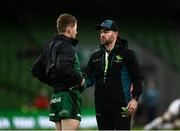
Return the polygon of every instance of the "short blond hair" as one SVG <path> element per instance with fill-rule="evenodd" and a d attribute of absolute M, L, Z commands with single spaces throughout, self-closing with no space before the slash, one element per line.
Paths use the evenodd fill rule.
<path fill-rule="evenodd" d="M 57 25 L 57 29 L 59 33 L 64 33 L 65 32 L 67 27 L 70 26 L 75 26 L 75 23 L 77 23 L 77 19 L 73 16 L 67 13 L 63 14 L 61 14 L 58 18 L 56 22 L 57 23 L 56 27 Z"/>

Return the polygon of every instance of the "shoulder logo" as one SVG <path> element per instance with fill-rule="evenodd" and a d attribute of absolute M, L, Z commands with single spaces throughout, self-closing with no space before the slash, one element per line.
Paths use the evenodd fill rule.
<path fill-rule="evenodd" d="M 101 60 L 100 58 L 99 58 L 91 60 L 94 62 L 102 61 Z"/>

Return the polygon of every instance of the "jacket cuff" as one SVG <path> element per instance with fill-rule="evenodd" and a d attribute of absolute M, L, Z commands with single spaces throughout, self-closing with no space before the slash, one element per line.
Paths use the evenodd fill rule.
<path fill-rule="evenodd" d="M 134 96 L 133 99 L 134 99 L 138 102 L 139 101 L 139 97 L 138 96 Z"/>

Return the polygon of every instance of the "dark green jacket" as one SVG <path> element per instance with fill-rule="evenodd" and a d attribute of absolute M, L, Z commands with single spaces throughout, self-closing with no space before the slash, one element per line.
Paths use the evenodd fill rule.
<path fill-rule="evenodd" d="M 95 103 L 96 107 L 102 107 L 123 106 L 127 106 L 127 104 L 131 99 L 133 97 L 139 97 L 142 91 L 142 76 L 141 74 L 139 65 L 135 55 L 134 51 L 131 50 L 127 48 L 127 42 L 128 41 L 117 38 L 119 39 L 117 40 L 114 48 L 110 53 L 108 57 L 108 64 L 106 73 L 105 74 L 106 67 L 105 56 L 106 50 L 104 45 L 101 46 L 99 51 L 93 53 L 88 63 L 87 70 L 86 68 L 87 78 L 87 86 L 92 86 L 95 82 Z M 134 90 L 133 88 L 132 94 L 130 91 L 131 85 L 133 84 Z"/>

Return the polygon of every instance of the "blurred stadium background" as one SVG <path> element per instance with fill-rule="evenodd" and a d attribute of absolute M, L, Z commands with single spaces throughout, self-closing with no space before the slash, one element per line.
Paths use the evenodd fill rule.
<path fill-rule="evenodd" d="M 48 109 L 38 109 L 35 104 L 35 99 L 36 97 L 42 89 L 46 91 L 48 97 L 50 98 L 52 92 L 51 88 L 41 83 L 37 80 L 32 78 L 30 71 L 33 62 L 38 55 L 41 49 L 43 44 L 48 42 L 56 32 L 56 18 L 62 13 L 70 13 L 77 17 L 78 21 L 78 35 L 77 37 L 80 41 L 76 48 L 81 62 L 82 69 L 84 70 L 91 54 L 95 50 L 99 48 L 99 35 L 94 29 L 94 25 L 101 22 L 106 19 L 113 19 L 118 23 L 120 30 L 120 37 L 128 40 L 129 44 L 129 48 L 135 50 L 145 79 L 144 83 L 145 89 L 149 80 L 154 80 L 159 94 L 159 100 L 157 114 L 158 115 L 162 114 L 166 109 L 172 100 L 180 96 L 180 23 L 180 1 L 176 0 L 172 1 L 157 1 L 153 0 L 143 1 L 139 0 L 133 1 L 128 0 L 124 1 L 103 0 L 79 1 L 64 0 L 60 1 L 54 0 L 46 2 L 28 1 L 21 2 L 9 1 L 7 0 L 0 4 L 0 57 L 1 61 L 0 68 L 0 129 L 53 129 L 54 125 L 48 121 Z M 81 128 L 84 129 L 96 129 L 96 125 L 94 115 L 94 103 L 93 88 L 88 88 L 82 95 L 83 110 Z M 135 116 L 133 127 L 138 127 L 142 128 L 146 122 L 147 116 L 146 110 L 141 119 L 143 119 L 145 123 L 139 123 L 135 120 L 139 118 Z"/>

